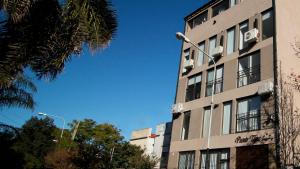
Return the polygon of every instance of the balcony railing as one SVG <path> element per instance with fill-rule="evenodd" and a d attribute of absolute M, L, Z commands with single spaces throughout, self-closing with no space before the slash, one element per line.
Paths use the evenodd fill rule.
<path fill-rule="evenodd" d="M 249 131 L 258 130 L 261 128 L 261 124 L 260 126 L 261 120 L 261 115 L 260 110 L 256 109 L 258 110 L 254 110 L 244 113 L 237 113 L 237 132 Z"/>
<path fill-rule="evenodd" d="M 219 78 L 215 80 L 215 90 L 214 94 L 217 94 L 223 92 L 223 77 L 221 78 Z M 213 81 L 210 81 L 206 83 L 206 96 L 211 96 L 212 92 Z"/>
<path fill-rule="evenodd" d="M 240 87 L 254 83 L 260 81 L 260 65 L 256 65 L 258 66 L 254 66 L 249 68 L 245 68 L 242 70 L 237 72 L 237 77 L 238 87 Z"/>

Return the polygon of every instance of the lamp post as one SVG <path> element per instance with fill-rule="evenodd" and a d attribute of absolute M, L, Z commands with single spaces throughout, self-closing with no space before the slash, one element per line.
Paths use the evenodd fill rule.
<path fill-rule="evenodd" d="M 44 116 L 57 118 L 62 120 L 63 122 L 63 124 L 61 132 L 60 138 L 61 140 L 64 132 L 65 123 L 65 119 L 63 117 L 54 115 L 48 114 L 42 112 L 38 112 L 38 115 Z"/>
<path fill-rule="evenodd" d="M 186 42 L 187 43 L 189 43 L 195 47 L 201 52 L 205 54 L 209 59 L 211 59 L 214 65 L 213 79 L 212 90 L 211 99 L 211 103 L 210 108 L 211 106 L 210 113 L 209 127 L 208 136 L 207 148 L 209 151 L 210 145 L 211 128 L 212 120 L 212 114 L 214 106 L 214 100 L 215 84 L 216 68 L 216 64 L 213 57 L 211 56 L 200 48 L 199 47 L 199 46 L 194 43 L 188 38 L 183 34 L 181 32 L 177 32 L 176 34 L 176 38 L 179 40 L 182 40 Z"/>

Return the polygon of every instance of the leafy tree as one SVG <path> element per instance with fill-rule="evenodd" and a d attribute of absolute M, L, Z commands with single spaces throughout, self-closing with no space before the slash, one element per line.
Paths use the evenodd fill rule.
<path fill-rule="evenodd" d="M 44 158 L 46 154 L 50 151 L 54 149 L 56 143 L 52 141 L 55 139 L 53 133 L 56 127 L 55 126 L 50 118 L 38 119 L 37 117 L 33 117 L 25 123 L 22 127 L 21 130 L 20 137 L 14 146 L 14 149 L 18 152 L 22 153 L 24 156 L 25 165 L 24 168 L 27 169 L 39 169 L 44 168 Z"/>
<path fill-rule="evenodd" d="M 90 119 L 84 119 L 80 124 L 77 135 L 75 140 L 78 144 L 78 152 L 77 156 L 74 160 L 76 164 L 79 168 L 86 169 L 92 169 L 97 168 L 101 169 L 114 168 L 138 168 L 149 169 L 154 167 L 157 161 L 156 159 L 146 155 L 144 155 L 144 151 L 139 147 L 132 145 L 125 141 L 124 142 L 124 137 L 120 135 L 120 130 L 114 126 L 110 124 L 96 124 L 96 122 Z M 78 121 L 74 121 L 70 126 L 74 126 Z"/>
<path fill-rule="evenodd" d="M 19 169 L 23 168 L 24 161 L 23 158 L 22 153 L 17 152 L 12 148 L 16 141 L 19 137 L 19 130 L 11 126 L 3 124 L 0 124 L 0 162 L 2 167 L 6 167 L 12 169 Z"/>
<path fill-rule="evenodd" d="M 114 36 L 117 26 L 116 16 L 109 0 L 16 0 L 0 0 L 0 47 L 0 90 L 4 90 L 9 87 L 17 79 L 20 74 L 23 75 L 26 68 L 30 69 L 35 75 L 39 79 L 43 78 L 52 79 L 56 78 L 63 70 L 67 62 L 71 60 L 72 56 L 80 54 L 83 46 L 89 46 L 89 48 L 94 50 L 104 48 Z M 14 104 L 8 103 L 8 105 L 23 105 L 21 104 Z M 28 100 L 32 100 L 31 96 Z M 32 106 L 24 106 L 29 108 Z"/>
<path fill-rule="evenodd" d="M 46 168 L 57 169 L 75 169 L 78 168 L 74 165 L 73 160 L 73 159 L 76 154 L 76 152 L 75 151 L 71 151 L 65 148 L 58 148 L 60 149 L 56 149 L 48 153 L 45 157 L 45 164 Z"/>

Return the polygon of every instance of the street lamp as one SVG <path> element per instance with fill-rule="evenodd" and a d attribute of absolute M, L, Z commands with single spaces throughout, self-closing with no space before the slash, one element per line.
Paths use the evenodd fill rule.
<path fill-rule="evenodd" d="M 42 112 L 38 112 L 38 115 L 44 116 L 57 118 L 62 120 L 63 122 L 63 124 L 62 129 L 60 137 L 62 140 L 62 138 L 64 131 L 65 123 L 65 119 L 63 117 L 54 115 L 48 114 Z"/>
<path fill-rule="evenodd" d="M 195 47 L 201 52 L 205 54 L 213 63 L 214 67 L 213 78 L 212 90 L 211 99 L 211 104 L 210 115 L 209 126 L 208 137 L 207 148 L 209 151 L 210 145 L 211 128 L 212 120 L 212 114 L 214 106 L 214 100 L 215 84 L 216 68 L 216 64 L 213 57 L 208 54 L 200 48 L 199 47 L 199 46 L 194 43 L 182 33 L 181 32 L 177 32 L 176 34 L 176 38 L 179 40 L 182 40 L 186 42 L 187 43 L 189 43 Z"/>

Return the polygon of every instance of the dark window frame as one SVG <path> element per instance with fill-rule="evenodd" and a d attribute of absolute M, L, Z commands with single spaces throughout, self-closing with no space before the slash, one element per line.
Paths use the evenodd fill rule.
<path fill-rule="evenodd" d="M 221 168 L 221 164 L 225 162 L 227 162 L 227 168 L 229 169 L 230 165 L 230 149 L 228 148 L 225 148 L 223 149 L 204 150 L 201 150 L 200 153 L 201 154 L 200 157 L 200 169 L 202 169 L 202 157 L 205 153 L 206 157 L 205 164 L 205 169 L 209 169 L 210 168 L 210 164 L 211 154 L 213 154 L 217 153 L 217 164 L 216 169 L 220 169 Z M 227 159 L 222 159 L 221 156 L 222 153 L 226 153 L 227 155 Z"/>
<path fill-rule="evenodd" d="M 262 12 L 261 15 L 261 23 L 262 21 L 261 26 L 261 30 L 262 30 L 261 32 L 262 40 L 265 40 L 274 36 L 274 12 L 273 8 L 269 8 L 271 9 L 268 9 Z M 265 33 L 264 35 L 264 23 L 263 16 L 269 12 L 271 12 L 271 16 L 272 24 L 270 27 L 272 28 L 272 32 L 270 34 L 272 35 L 265 37 L 264 38 Z M 267 29 L 268 31 L 270 30 L 268 29 Z"/>
<path fill-rule="evenodd" d="M 188 140 L 189 136 L 190 121 L 191 117 L 191 111 L 187 111 L 183 113 L 183 119 L 181 131 L 181 140 Z M 187 115 L 188 117 L 188 118 L 186 122 Z M 185 130 L 184 132 L 183 134 L 183 130 Z M 186 123 L 187 122 L 187 125 Z"/>
<path fill-rule="evenodd" d="M 237 88 L 239 88 L 245 86 L 261 81 L 261 54 L 260 50 L 253 52 L 245 56 L 238 58 L 238 63 L 237 61 L 238 66 L 237 79 Z M 251 64 L 253 65 L 248 66 L 248 68 L 241 70 L 240 69 L 240 61 L 248 57 L 252 57 L 257 54 L 258 54 L 258 58 L 259 64 L 255 65 Z M 247 82 L 246 84 L 242 83 L 243 84 L 240 84 L 240 80 L 246 78 Z M 249 73 L 249 77 L 248 75 Z"/>
<path fill-rule="evenodd" d="M 180 169 L 180 159 L 181 155 L 185 155 L 185 156 L 189 155 L 193 157 L 192 161 L 192 165 L 190 166 L 193 168 L 188 168 L 187 164 L 189 164 L 187 162 L 188 158 L 186 158 L 185 165 L 184 164 L 184 169 L 193 169 L 195 164 L 195 151 L 181 151 L 183 152 L 179 152 L 178 165 L 178 169 Z"/>
<path fill-rule="evenodd" d="M 214 17 L 220 14 L 230 8 L 230 5 L 229 0 L 224 0 L 222 1 L 221 1 L 212 7 L 212 17 Z M 222 10 L 220 13 L 221 8 Z"/>
<path fill-rule="evenodd" d="M 202 73 L 201 73 L 194 75 L 188 78 L 186 90 L 186 94 L 185 101 L 187 102 L 195 100 L 200 98 L 201 96 L 202 79 Z M 194 83 L 191 85 L 188 84 L 190 79 L 194 79 Z M 201 79 L 200 82 L 196 83 L 196 78 L 199 77 L 199 75 Z"/>
<path fill-rule="evenodd" d="M 223 111 L 222 126 L 222 135 L 225 135 L 232 134 L 232 123 L 233 119 L 232 121 L 233 113 L 233 101 L 225 101 L 227 102 L 223 102 Z M 230 118 L 229 123 L 229 132 L 228 134 L 224 134 L 223 132 L 224 122 L 224 109 L 225 105 L 227 105 L 230 104 L 230 115 L 229 120 Z"/>
<path fill-rule="evenodd" d="M 262 98 L 260 96 L 256 95 L 252 96 L 250 96 L 238 99 L 237 101 L 236 108 L 236 130 L 235 128 L 236 133 L 240 133 L 253 131 L 257 131 L 261 130 L 261 112 Z M 246 117 L 244 118 L 240 118 L 238 117 L 239 113 L 238 114 L 239 107 L 238 107 L 240 102 L 247 100 L 249 100 L 255 97 L 259 97 L 260 99 L 260 105 L 258 109 L 256 109 L 257 111 L 257 115 L 253 116 L 250 116 L 249 103 L 248 101 L 247 105 L 248 103 L 248 111 L 246 113 Z M 243 130 L 239 131 L 238 128 L 238 120 L 242 119 L 240 120 L 246 119 L 247 121 L 247 126 L 246 130 Z M 257 118 L 257 129 L 250 130 L 250 119 L 254 119 L 252 118 Z"/>
<path fill-rule="evenodd" d="M 195 27 L 204 23 L 208 21 L 208 10 L 206 10 L 198 14 L 190 20 L 189 19 L 188 24 L 190 28 L 191 29 L 195 28 Z"/>
<path fill-rule="evenodd" d="M 222 93 L 224 89 L 224 65 L 223 64 L 216 67 L 215 77 L 213 77 L 213 79 L 215 78 L 215 83 L 214 87 L 215 87 L 214 91 L 214 95 L 217 94 Z M 214 73 L 213 74 L 214 69 L 212 68 L 213 69 L 208 69 L 207 72 L 206 81 L 206 85 L 205 96 L 207 97 L 212 95 L 212 92 L 208 93 L 208 87 L 209 85 L 212 91 L 213 82 L 214 80 L 208 81 L 208 76 L 209 72 L 212 72 L 213 75 Z M 216 76 L 217 78 L 217 71 L 220 67 L 221 68 L 223 69 L 222 72 L 222 77 L 217 79 Z M 217 85 L 217 84 L 221 84 L 221 88 L 219 92 L 218 93 L 216 89 Z"/>

